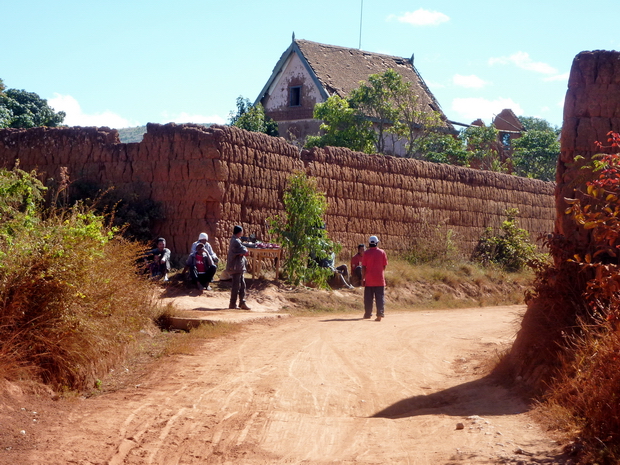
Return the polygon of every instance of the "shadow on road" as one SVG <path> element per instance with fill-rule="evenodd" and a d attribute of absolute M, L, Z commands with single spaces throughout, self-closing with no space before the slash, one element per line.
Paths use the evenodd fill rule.
<path fill-rule="evenodd" d="M 530 409 L 526 401 L 516 398 L 515 394 L 497 383 L 497 379 L 490 375 L 485 377 L 426 395 L 420 395 L 402 400 L 376 413 L 371 417 L 380 418 L 389 418 L 393 419 L 432 414 L 443 414 L 452 416 L 491 415 L 511 415 L 521 413 Z"/>

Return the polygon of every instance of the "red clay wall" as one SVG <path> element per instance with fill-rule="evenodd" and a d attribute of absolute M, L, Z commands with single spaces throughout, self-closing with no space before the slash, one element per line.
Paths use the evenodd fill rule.
<path fill-rule="evenodd" d="M 564 107 L 564 119 L 561 140 L 561 153 L 556 177 L 557 185 L 556 203 L 557 211 L 556 231 L 575 243 L 587 244 L 590 240 L 586 230 L 578 231 L 574 223 L 564 212 L 567 206 L 563 199 L 576 197 L 572 182 L 583 173 L 572 166 L 575 156 L 580 155 L 587 159 L 600 151 L 594 144 L 597 140 L 607 145 L 607 133 L 611 131 L 620 132 L 620 51 L 586 51 L 576 55 L 572 65 Z"/>
<path fill-rule="evenodd" d="M 28 130 L 8 129 L 0 131 L 0 165 L 11 168 L 18 158 L 22 169 L 37 169 L 44 178 L 57 177 L 60 167 L 68 166 L 72 180 L 81 179 L 119 187 L 136 186 L 154 200 L 162 203 L 166 217 L 158 227 L 157 235 L 165 237 L 174 253 L 185 254 L 200 232 L 207 232 L 214 247 L 222 255 L 234 224 L 241 224 L 247 232 L 266 239 L 266 219 L 282 210 L 281 196 L 291 172 L 301 169 L 318 179 L 319 186 L 326 192 L 329 206 L 326 220 L 330 236 L 352 250 L 370 234 L 379 234 L 383 246 L 391 251 L 409 248 L 422 223 L 434 225 L 444 223 L 457 234 L 455 238 L 464 248 L 471 249 L 486 226 L 499 227 L 507 207 L 517 207 L 521 212 L 521 225 L 536 236 L 553 228 L 554 215 L 553 184 L 506 175 L 393 157 L 369 156 L 340 148 L 316 149 L 302 152 L 282 139 L 223 126 L 171 125 L 149 124 L 143 142 L 132 144 L 119 143 L 116 131 L 105 128 L 37 128 Z"/>

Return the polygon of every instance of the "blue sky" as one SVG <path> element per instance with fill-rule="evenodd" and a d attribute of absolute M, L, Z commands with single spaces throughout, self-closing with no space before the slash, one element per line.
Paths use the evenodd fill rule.
<path fill-rule="evenodd" d="M 562 125 L 562 107 L 572 60 L 583 50 L 620 50 L 617 20 L 619 1 L 523 0 L 518 2 L 437 0 L 431 1 L 351 0 L 271 1 L 113 0 L 106 2 L 21 0 L 0 2 L 2 25 L 0 29 L 0 76 L 6 86 L 38 93 L 57 110 L 67 111 L 66 125 L 123 127 L 166 122 L 225 123 L 239 94 L 254 101 L 295 32 L 296 38 L 353 48 L 360 46 L 360 16 L 361 20 L 361 49 L 403 57 L 414 55 L 414 64 L 451 120 L 467 123 L 481 117 L 487 124 L 502 108 L 511 108 L 517 115 L 542 117 L 558 127 Z"/>

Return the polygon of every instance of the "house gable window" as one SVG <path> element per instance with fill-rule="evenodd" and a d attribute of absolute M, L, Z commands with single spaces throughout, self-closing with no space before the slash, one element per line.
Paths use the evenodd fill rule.
<path fill-rule="evenodd" d="M 289 103 L 290 107 L 296 107 L 301 106 L 301 86 L 293 86 L 289 88 Z"/>
<path fill-rule="evenodd" d="M 511 145 L 511 138 L 509 133 L 500 133 L 500 138 L 501 142 L 504 147 L 505 148 L 509 148 Z"/>

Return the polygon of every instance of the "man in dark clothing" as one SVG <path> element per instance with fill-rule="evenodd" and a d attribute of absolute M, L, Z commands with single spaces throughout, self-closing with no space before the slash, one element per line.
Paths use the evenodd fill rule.
<path fill-rule="evenodd" d="M 246 310 L 250 310 L 245 301 L 246 284 L 244 278 L 244 273 L 246 269 L 248 250 L 241 242 L 240 238 L 244 229 L 240 226 L 234 226 L 233 231 L 233 235 L 230 240 L 228 254 L 226 271 L 232 276 L 232 287 L 229 308 L 232 309 L 240 308 Z M 239 307 L 237 307 L 237 298 L 239 298 Z"/>
<path fill-rule="evenodd" d="M 384 312 L 385 296 L 384 297 L 385 284 L 384 271 L 388 263 L 387 256 L 384 250 L 378 248 L 379 239 L 375 236 L 370 236 L 369 241 L 369 248 L 364 253 L 362 260 L 362 276 L 364 288 L 364 305 L 365 309 L 364 318 L 368 319 L 372 317 L 373 300 L 376 300 L 377 314 L 375 321 L 381 321 L 384 316 Z"/>
<path fill-rule="evenodd" d="M 356 286 L 360 286 L 362 282 L 362 259 L 364 254 L 365 248 L 365 244 L 359 244 L 357 254 L 352 257 L 351 262 L 351 276 L 350 280 L 352 284 Z"/>

